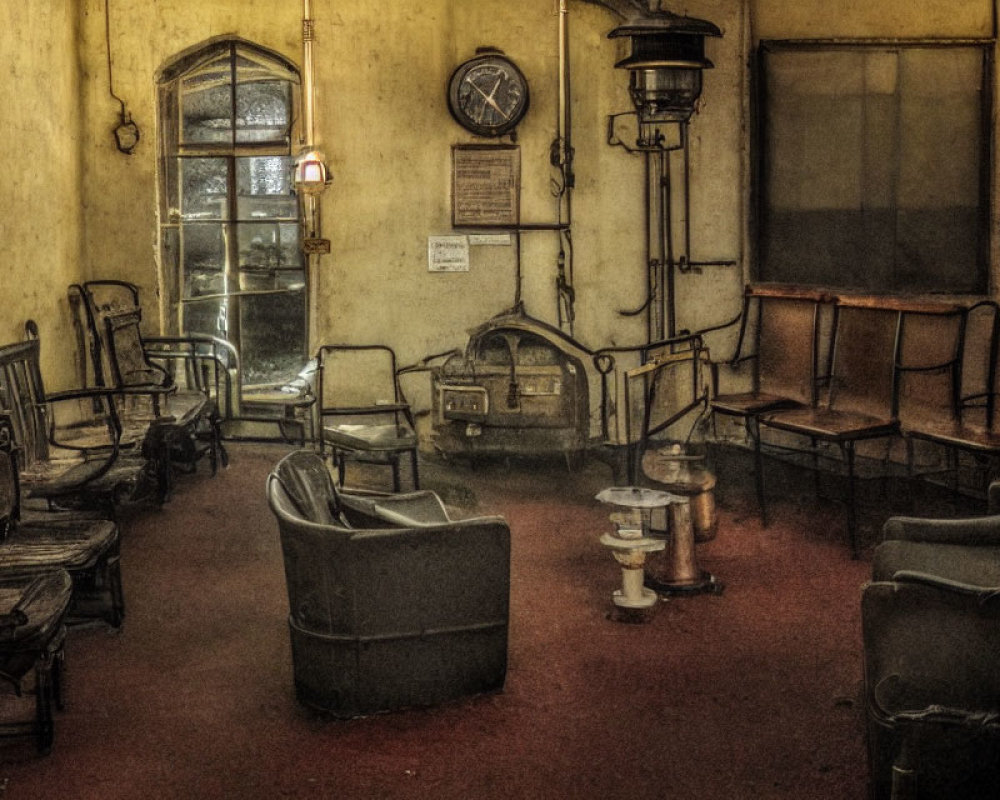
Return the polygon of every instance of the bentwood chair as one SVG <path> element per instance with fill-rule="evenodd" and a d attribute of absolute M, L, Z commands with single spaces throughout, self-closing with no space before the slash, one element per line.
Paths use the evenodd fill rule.
<path fill-rule="evenodd" d="M 319 449 L 321 454 L 329 452 L 337 468 L 340 485 L 344 484 L 347 459 L 352 459 L 390 465 L 392 470 L 393 490 L 397 492 L 401 489 L 400 457 L 408 453 L 414 490 L 419 488 L 417 440 L 412 413 L 399 384 L 394 350 L 384 345 L 323 345 L 317 353 L 317 404 Z"/>

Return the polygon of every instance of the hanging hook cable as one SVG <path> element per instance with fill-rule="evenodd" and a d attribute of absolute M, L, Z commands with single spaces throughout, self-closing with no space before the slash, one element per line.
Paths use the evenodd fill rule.
<path fill-rule="evenodd" d="M 119 115 L 121 123 L 113 130 L 117 147 L 122 153 L 131 154 L 138 143 L 140 136 L 138 127 L 127 110 L 124 100 L 116 94 L 114 87 L 111 45 L 109 0 L 104 1 L 105 18 L 106 55 L 108 75 L 108 86 L 110 96 L 119 103 L 120 109 Z"/>

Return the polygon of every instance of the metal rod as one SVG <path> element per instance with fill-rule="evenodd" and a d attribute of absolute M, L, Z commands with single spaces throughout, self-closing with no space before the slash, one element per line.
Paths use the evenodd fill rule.
<path fill-rule="evenodd" d="M 667 325 L 665 334 L 669 339 L 676 335 L 675 271 L 673 233 L 672 196 L 672 183 L 670 157 L 669 153 L 664 153 L 661 157 L 663 176 L 661 191 L 660 219 L 663 253 L 661 272 L 665 286 L 663 301 Z M 660 339 L 664 336 L 661 319 Z"/>
<path fill-rule="evenodd" d="M 647 316 L 647 342 L 660 337 L 655 336 L 654 304 L 656 284 L 653 272 L 654 268 L 652 256 L 652 201 L 650 183 L 652 179 L 652 152 L 646 151 L 644 162 L 644 173 L 645 177 L 644 186 L 645 227 L 647 277 L 647 298 L 646 302 Z"/>
<path fill-rule="evenodd" d="M 315 109 L 314 86 L 313 44 L 314 36 L 314 23 L 311 16 L 311 0 L 303 0 L 302 38 L 303 42 L 303 134 L 305 138 L 304 144 L 308 147 L 312 147 L 315 142 L 314 113 Z"/>

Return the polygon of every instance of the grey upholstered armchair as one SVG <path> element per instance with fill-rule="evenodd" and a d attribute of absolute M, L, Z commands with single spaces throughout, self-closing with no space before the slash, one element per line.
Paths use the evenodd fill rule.
<path fill-rule="evenodd" d="M 993 484 L 989 516 L 961 519 L 892 518 L 884 525 L 884 540 L 875 551 L 872 582 L 864 588 L 862 602 L 868 747 L 873 798 L 996 798 L 1000 777 L 1000 514 L 996 513 L 1000 484 Z"/>
<path fill-rule="evenodd" d="M 393 495 L 338 493 L 323 458 L 312 452 L 298 451 L 286 456 L 270 474 L 266 492 L 280 532 L 290 608 L 289 621 L 296 692 L 300 702 L 343 718 L 414 706 L 426 706 L 468 694 L 502 689 L 506 674 L 509 595 L 510 530 L 501 516 L 452 521 L 433 492 Z"/>

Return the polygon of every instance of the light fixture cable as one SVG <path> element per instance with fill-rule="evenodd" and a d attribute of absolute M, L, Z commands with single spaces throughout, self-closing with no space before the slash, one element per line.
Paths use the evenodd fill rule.
<path fill-rule="evenodd" d="M 114 87 L 110 27 L 110 0 L 105 0 L 105 25 L 106 53 L 108 73 L 108 85 L 110 96 L 120 104 L 119 123 L 113 131 L 117 148 L 125 154 L 132 154 L 140 139 L 140 132 L 138 127 L 127 110 L 124 100 L 116 94 Z"/>

